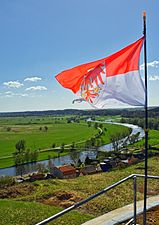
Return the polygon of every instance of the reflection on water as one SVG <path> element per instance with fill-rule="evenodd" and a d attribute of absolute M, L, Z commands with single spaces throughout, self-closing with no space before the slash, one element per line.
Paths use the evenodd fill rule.
<path fill-rule="evenodd" d="M 38 162 L 36 163 L 30 163 L 18 166 L 17 167 L 15 166 L 3 169 L 0 169 L 0 176 L 5 175 L 12 176 L 16 176 L 24 174 L 31 173 L 37 171 L 37 166 Z M 51 159 L 52 163 L 56 166 L 58 166 L 66 164 L 70 164 L 75 162 L 71 157 L 70 155 L 60 157 Z M 96 159 L 97 153 L 97 151 L 83 151 L 79 153 L 79 157 L 77 157 L 76 162 L 77 162 L 79 158 L 82 161 L 80 162 L 85 162 L 85 160 L 87 156 L 91 159 Z M 48 161 L 50 160 L 44 160 L 39 162 L 39 163 L 43 163 L 44 165 L 48 165 Z"/>

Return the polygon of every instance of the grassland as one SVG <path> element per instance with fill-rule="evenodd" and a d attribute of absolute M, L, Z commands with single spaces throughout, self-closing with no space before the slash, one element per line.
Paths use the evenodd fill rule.
<path fill-rule="evenodd" d="M 53 157 L 57 157 L 58 154 L 56 150 L 50 151 L 51 146 L 55 143 L 56 147 L 60 147 L 63 142 L 66 145 L 70 144 L 73 142 L 81 146 L 82 144 L 84 147 L 84 142 L 92 137 L 99 132 L 94 128 L 94 124 L 89 128 L 87 124 L 83 119 L 80 123 L 67 123 L 67 117 L 53 117 L 49 116 L 47 117 L 13 117 L 0 118 L 0 168 L 3 168 L 14 165 L 12 154 L 15 150 L 15 145 L 19 140 L 24 139 L 26 143 L 26 148 L 33 150 L 31 151 L 37 150 L 41 150 L 39 155 L 38 160 L 48 159 L 48 156 Z M 107 128 L 106 134 L 103 138 L 103 144 L 106 144 L 110 142 L 110 135 L 116 131 L 121 132 L 128 129 L 128 128 L 121 126 L 108 124 L 103 126 Z M 68 154 L 68 150 L 66 150 L 60 155 Z M 47 126 L 47 131 L 45 130 L 45 126 Z"/>
<path fill-rule="evenodd" d="M 49 130 L 45 131 L 40 131 L 39 129 L 39 125 L 15 125 L 11 126 L 11 131 L 7 132 L 5 127 L 1 127 L 0 130 L 0 149 L 1 149 L 0 153 L 1 157 L 5 156 L 9 156 L 15 149 L 15 145 L 20 139 L 24 139 L 26 143 L 26 148 L 33 149 L 31 150 L 40 149 L 44 149 L 51 148 L 52 144 L 56 142 L 56 146 L 60 146 L 63 143 L 67 144 L 72 143 L 72 141 L 78 142 L 86 140 L 88 137 L 88 139 L 92 136 L 96 134 L 98 132 L 94 128 L 90 127 L 90 129 L 85 125 L 68 123 L 70 124 L 46 124 Z M 1 150 L 4 149 L 4 151 Z"/>
<path fill-rule="evenodd" d="M 92 175 L 83 176 L 72 180 L 57 180 L 59 179 L 41 181 L 37 181 L 27 186 L 23 184 L 15 185 L 17 186 L 0 190 L 0 195 L 2 199 L 4 192 L 8 199 L 9 200 L 0 200 L 0 212 L 1 224 L 17 225 L 19 224 L 28 225 L 34 224 L 50 215 L 56 213 L 60 208 L 54 208 L 62 206 L 67 207 L 73 200 L 70 199 L 83 199 L 112 184 L 133 173 L 144 173 L 144 164 L 142 161 L 141 163 L 125 168 L 119 170 L 115 170 L 107 173 L 100 173 Z M 71 225 L 69 224 L 80 225 L 81 223 L 81 215 L 83 220 L 85 220 L 102 214 L 131 203 L 133 202 L 133 181 L 128 181 L 105 194 L 95 199 L 79 209 L 77 210 L 81 213 L 72 212 L 72 214 L 68 214 L 64 217 L 61 217 L 61 221 L 56 220 L 55 224 L 59 225 L 64 224 Z M 149 158 L 148 175 L 159 175 L 158 157 Z M 148 182 L 148 195 L 159 194 L 159 188 L 158 181 L 152 180 Z M 139 200 L 143 199 L 143 179 L 137 179 L 137 199 Z M 64 199 L 58 202 L 57 203 L 57 198 L 61 192 L 68 194 L 64 196 L 72 195 L 73 197 Z M 46 206 L 46 204 L 51 205 L 53 206 Z M 8 224 L 7 221 L 11 221 Z M 32 192 L 31 190 L 32 185 Z"/>
<path fill-rule="evenodd" d="M 61 123 L 66 123 L 67 118 L 69 118 L 69 116 L 42 116 L 44 117 L 38 116 L 31 116 L 23 117 L 25 116 L 21 117 L 23 116 L 19 117 L 0 117 L 0 125 L 20 125 L 37 124 L 49 124 L 58 123 L 56 122 Z"/>
<path fill-rule="evenodd" d="M 0 200 L 0 217 L 1 225 L 33 225 L 38 222 L 52 215 L 57 213 L 62 210 L 61 208 L 53 206 L 49 206 L 38 203 L 32 202 L 17 202 L 10 200 Z M 77 225 L 82 223 L 88 220 L 92 219 L 92 216 L 84 214 L 75 211 L 73 212 L 68 214 L 59 219 L 57 219 L 54 223 L 52 222 L 48 224 L 55 224 L 61 225 L 59 224 L 66 225 Z"/>
<path fill-rule="evenodd" d="M 148 138 L 149 142 L 149 145 L 154 146 L 159 145 L 159 131 L 157 130 L 150 130 L 149 133 L 149 140 Z M 145 143 L 145 139 L 143 138 L 142 140 L 138 141 L 138 142 L 133 144 L 133 146 L 139 147 L 143 147 Z"/>

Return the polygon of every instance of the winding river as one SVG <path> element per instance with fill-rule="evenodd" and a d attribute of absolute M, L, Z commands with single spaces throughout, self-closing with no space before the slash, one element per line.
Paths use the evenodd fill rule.
<path fill-rule="evenodd" d="M 87 156 L 91 159 L 95 159 L 97 155 L 97 151 L 100 151 L 108 151 L 113 150 L 113 148 L 112 143 L 108 143 L 110 144 L 107 144 L 98 148 L 98 150 L 96 151 L 92 150 L 94 151 L 89 150 L 80 152 L 79 155 L 79 159 L 82 161 L 80 162 L 84 162 Z M 142 128 L 136 125 L 130 124 L 117 123 L 115 122 L 107 121 L 103 122 L 103 120 L 101 123 L 106 123 L 120 125 L 128 127 L 132 129 L 130 136 L 135 134 L 139 133 L 139 139 L 141 139 L 145 136 L 144 131 Z M 56 166 L 60 166 L 61 165 L 74 163 L 74 162 L 70 155 L 66 155 L 60 157 L 51 159 L 53 164 Z M 0 176 L 4 175 L 13 176 L 20 175 L 21 173 L 21 171 L 14 166 L 6 168 L 3 169 L 0 169 Z M 23 174 L 34 172 L 37 170 L 37 163 L 29 163 L 24 165 L 23 168 Z M 48 160 L 44 160 L 39 162 L 42 163 L 46 165 L 48 164 Z M 119 141 L 121 145 L 127 138 L 127 137 Z M 93 121 L 91 122 L 96 122 L 100 123 L 101 122 L 99 121 Z M 127 140 L 126 144 L 128 145 L 129 143 Z"/>

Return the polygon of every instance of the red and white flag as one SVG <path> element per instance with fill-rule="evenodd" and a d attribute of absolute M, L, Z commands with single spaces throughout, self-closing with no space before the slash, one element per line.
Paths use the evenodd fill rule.
<path fill-rule="evenodd" d="M 56 78 L 60 84 L 64 87 L 72 90 L 80 99 L 89 102 L 93 106 L 98 108 L 102 108 L 106 105 L 110 104 L 110 100 L 114 100 L 121 103 L 124 103 L 135 106 L 143 106 L 145 103 L 145 90 L 144 85 L 139 73 L 139 63 L 140 53 L 144 39 L 144 37 L 140 38 L 140 39 L 119 51 L 105 58 L 92 62 L 80 65 L 68 70 L 66 70 L 57 75 Z"/>

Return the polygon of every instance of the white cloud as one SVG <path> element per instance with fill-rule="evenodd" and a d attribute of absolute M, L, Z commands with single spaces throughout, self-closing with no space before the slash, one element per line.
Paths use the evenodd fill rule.
<path fill-rule="evenodd" d="M 149 79 L 150 81 L 154 81 L 159 80 L 159 75 L 153 75 L 155 76 L 150 76 Z"/>
<path fill-rule="evenodd" d="M 24 79 L 24 81 L 28 81 L 35 82 L 42 80 L 42 78 L 38 77 L 28 77 Z"/>
<path fill-rule="evenodd" d="M 148 67 L 157 68 L 158 68 L 159 62 L 159 61 L 155 60 L 156 61 L 148 62 L 147 65 Z M 144 70 L 144 63 L 140 65 L 140 70 Z"/>
<path fill-rule="evenodd" d="M 2 84 L 10 88 L 19 88 L 23 86 L 23 84 L 18 81 L 8 81 L 10 82 L 5 82 Z"/>
<path fill-rule="evenodd" d="M 27 90 L 25 91 L 44 91 L 48 89 L 44 86 L 33 86 L 25 89 Z"/>
<path fill-rule="evenodd" d="M 5 94 L 10 95 L 15 94 L 11 91 L 7 91 L 6 93 L 5 91 Z"/>
<path fill-rule="evenodd" d="M 21 97 L 25 97 L 30 96 L 28 94 L 24 93 L 15 93 L 11 91 L 8 91 L 4 93 L 4 97 L 12 97 L 16 96 Z"/>
<path fill-rule="evenodd" d="M 22 93 L 21 93 L 20 94 L 16 94 L 16 96 L 22 97 L 26 97 L 30 95 Z"/>

